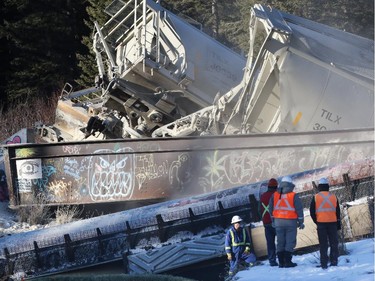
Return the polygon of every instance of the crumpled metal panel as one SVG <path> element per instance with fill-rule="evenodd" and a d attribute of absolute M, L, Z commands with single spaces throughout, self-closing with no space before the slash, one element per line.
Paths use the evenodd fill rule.
<path fill-rule="evenodd" d="M 160 273 L 177 268 L 204 261 L 217 257 L 223 256 L 225 253 L 224 249 L 225 235 L 223 234 L 217 235 L 205 238 L 201 238 L 190 241 L 162 247 L 157 249 L 151 250 L 146 253 L 137 254 L 128 256 L 129 274 L 153 273 Z"/>
<path fill-rule="evenodd" d="M 254 13 L 251 20 L 258 23 L 252 26 L 249 34 L 256 34 L 262 31 L 261 26 L 268 32 L 261 50 L 254 65 L 249 72 L 245 72 L 243 83 L 247 92 L 239 100 L 237 106 L 242 108 L 238 112 L 239 123 L 231 122 L 234 127 L 241 127 L 243 133 L 320 131 L 370 127 L 374 127 L 374 41 L 332 28 L 328 26 L 299 17 L 278 11 L 267 6 L 255 5 L 253 9 Z M 252 49 L 250 48 L 247 65 L 251 65 Z"/>

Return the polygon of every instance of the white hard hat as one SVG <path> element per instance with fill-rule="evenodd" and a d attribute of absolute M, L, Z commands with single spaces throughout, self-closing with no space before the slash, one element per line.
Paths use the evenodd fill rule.
<path fill-rule="evenodd" d="M 241 217 L 237 215 L 236 215 L 232 217 L 231 224 L 237 223 L 242 221 Z"/>
<path fill-rule="evenodd" d="M 292 178 L 289 176 L 284 176 L 281 181 L 282 182 L 287 182 L 292 183 Z"/>
<path fill-rule="evenodd" d="M 322 178 L 319 180 L 319 184 L 329 184 L 327 178 Z"/>

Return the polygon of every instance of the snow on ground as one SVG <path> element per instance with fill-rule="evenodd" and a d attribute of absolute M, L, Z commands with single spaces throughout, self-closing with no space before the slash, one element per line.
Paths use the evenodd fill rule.
<path fill-rule="evenodd" d="M 317 252 L 307 254 L 293 257 L 293 261 L 299 265 L 294 268 L 280 268 L 270 267 L 267 261 L 263 261 L 261 265 L 255 266 L 247 270 L 241 271 L 236 275 L 236 280 L 242 281 L 255 280 L 293 280 L 313 281 L 317 280 L 322 281 L 326 280 L 349 281 L 371 281 L 375 280 L 374 269 L 374 238 L 369 238 L 358 241 L 345 243 L 349 254 L 339 257 L 339 263 L 337 267 L 330 267 L 326 270 L 316 267 L 319 263 L 319 253 Z M 15 214 L 7 208 L 8 202 L 0 202 L 0 245 L 3 238 L 11 238 L 13 234 L 19 233 L 30 234 L 34 232 L 33 230 L 44 228 L 49 226 L 30 226 L 25 223 L 18 223 Z M 52 226 L 51 230 L 57 228 Z"/>
<path fill-rule="evenodd" d="M 9 203 L 7 202 L 0 202 L 0 238 L 4 236 L 6 236 L 18 233 L 22 233 L 31 231 L 48 227 L 50 225 L 30 225 L 27 223 L 22 223 L 18 222 L 18 219 L 16 213 L 8 208 Z M 0 244 L 0 248 L 1 250 L 1 246 Z"/>
<path fill-rule="evenodd" d="M 374 281 L 374 239 L 371 238 L 358 241 L 345 243 L 349 254 L 339 257 L 339 262 L 337 267 L 329 267 L 325 270 L 315 266 L 319 265 L 319 253 L 317 252 L 307 254 L 299 256 L 294 256 L 292 260 L 298 264 L 298 266 L 294 268 L 280 268 L 270 267 L 267 262 L 263 262 L 263 265 L 254 267 L 237 273 L 236 277 L 238 281 L 259 280 L 284 280 L 323 281 L 327 280 L 348 281 Z"/>

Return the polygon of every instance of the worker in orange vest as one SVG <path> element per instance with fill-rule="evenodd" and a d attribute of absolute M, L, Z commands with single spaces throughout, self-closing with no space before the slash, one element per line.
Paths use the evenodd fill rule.
<path fill-rule="evenodd" d="M 277 254 L 279 263 L 279 267 L 294 267 L 298 265 L 292 261 L 292 256 L 297 240 L 297 228 L 304 229 L 304 222 L 303 205 L 298 195 L 293 191 L 295 186 L 292 181 L 291 177 L 287 176 L 282 178 L 276 192 L 271 197 L 269 205 L 272 216 L 273 225 L 276 229 L 277 241 Z"/>
<path fill-rule="evenodd" d="M 323 269 L 327 269 L 328 261 L 328 241 L 330 248 L 330 253 L 329 258 L 331 266 L 338 266 L 338 237 L 337 230 L 341 230 L 340 207 L 337 197 L 333 193 L 329 192 L 329 182 L 325 177 L 319 180 L 318 187 L 319 191 L 312 199 L 310 206 L 310 215 L 312 219 L 317 226 L 317 231 L 320 249 L 320 264 Z"/>

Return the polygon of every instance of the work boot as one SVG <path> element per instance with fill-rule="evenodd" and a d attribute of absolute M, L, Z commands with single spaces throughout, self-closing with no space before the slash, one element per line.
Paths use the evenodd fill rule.
<path fill-rule="evenodd" d="M 229 271 L 228 276 L 226 276 L 225 281 L 231 281 L 233 278 L 235 274 L 234 273 L 234 272 Z"/>
<path fill-rule="evenodd" d="M 279 268 L 283 268 L 284 266 L 284 252 L 278 252 L 277 255 L 279 263 Z"/>
<path fill-rule="evenodd" d="M 284 254 L 284 262 L 285 260 L 284 267 L 287 268 L 293 267 L 297 266 L 297 264 L 292 262 L 292 252 L 285 251 Z"/>
<path fill-rule="evenodd" d="M 254 263 L 251 262 L 247 264 L 248 269 L 249 268 L 254 266 Z"/>
<path fill-rule="evenodd" d="M 270 266 L 273 267 L 274 266 L 278 266 L 279 264 L 274 260 L 270 260 L 272 261 L 269 261 Z"/>
<path fill-rule="evenodd" d="M 337 266 L 338 264 L 338 263 L 337 259 L 335 259 L 331 258 L 330 265 L 331 266 Z"/>

